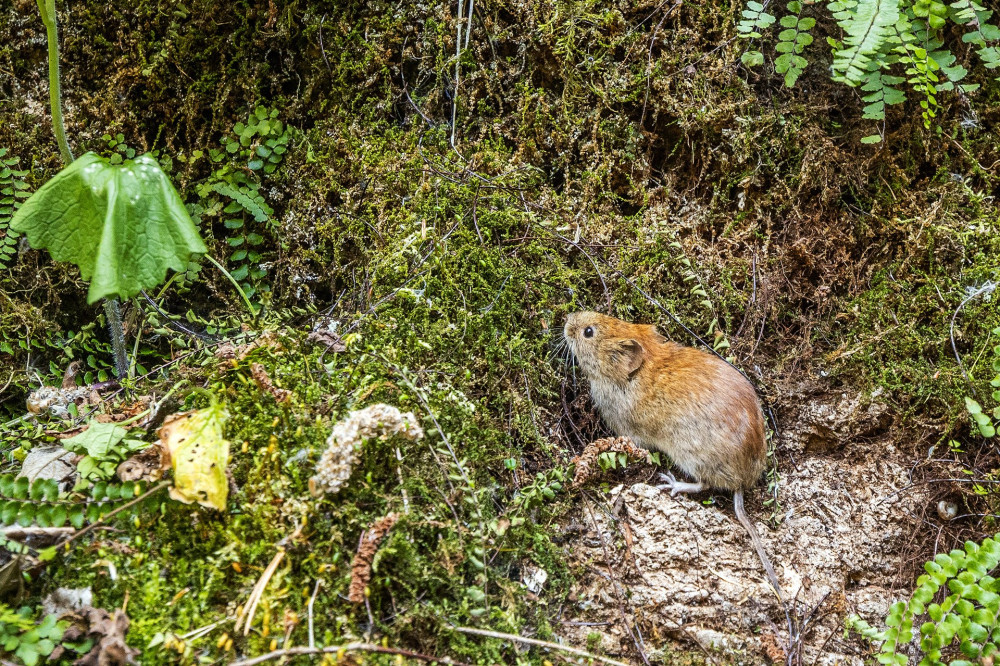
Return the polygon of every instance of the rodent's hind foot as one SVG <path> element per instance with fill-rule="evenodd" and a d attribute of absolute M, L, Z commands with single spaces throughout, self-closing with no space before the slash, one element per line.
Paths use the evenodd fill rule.
<path fill-rule="evenodd" d="M 694 483 L 677 481 L 671 472 L 659 474 L 661 478 L 665 483 L 655 487 L 660 490 L 670 490 L 671 496 L 675 496 L 679 493 L 697 493 L 708 489 L 707 485 L 701 482 Z"/>

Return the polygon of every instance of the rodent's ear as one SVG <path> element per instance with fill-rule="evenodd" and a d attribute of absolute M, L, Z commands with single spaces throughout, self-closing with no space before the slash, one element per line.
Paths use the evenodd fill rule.
<path fill-rule="evenodd" d="M 620 342 L 618 352 L 618 357 L 620 366 L 630 381 L 643 365 L 646 359 L 646 354 L 645 350 L 637 340 L 631 339 L 625 339 Z"/>

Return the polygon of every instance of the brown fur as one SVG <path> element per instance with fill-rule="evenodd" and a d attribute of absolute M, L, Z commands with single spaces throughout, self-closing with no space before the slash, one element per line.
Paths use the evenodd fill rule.
<path fill-rule="evenodd" d="M 645 448 L 664 452 L 678 468 L 697 482 L 702 482 L 713 488 L 735 491 L 752 488 L 766 466 L 765 426 L 764 419 L 754 388 L 738 371 L 721 359 L 703 351 L 666 341 L 652 326 L 629 323 L 593 312 L 578 312 L 570 315 L 564 329 L 566 340 L 591 385 L 591 397 L 605 421 L 616 434 L 629 437 Z M 594 329 L 593 338 L 584 337 L 583 332 L 588 326 Z"/>

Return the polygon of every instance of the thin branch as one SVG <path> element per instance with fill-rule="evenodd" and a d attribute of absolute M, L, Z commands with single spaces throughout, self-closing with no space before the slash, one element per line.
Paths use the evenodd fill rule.
<path fill-rule="evenodd" d="M 976 391 L 972 381 L 966 371 L 960 355 L 957 349 L 954 336 L 954 329 L 957 316 L 964 306 L 973 299 L 985 293 L 990 293 L 996 288 L 997 283 L 989 281 L 972 293 L 964 300 L 963 300 L 955 311 L 951 319 L 949 330 L 951 345 L 957 362 L 964 378 L 969 385 L 974 397 L 977 397 Z"/>
<path fill-rule="evenodd" d="M 318 31 L 319 45 L 321 49 L 321 54 L 328 71 L 332 73 L 332 68 L 326 55 L 324 46 L 323 41 L 323 25 L 327 16 L 325 13 L 321 20 Z"/>
<path fill-rule="evenodd" d="M 513 641 L 546 648 L 594 660 L 614 666 L 629 666 L 622 662 L 590 653 L 583 650 L 546 641 L 488 630 L 455 626 L 455 630 L 461 633 Z"/>
<path fill-rule="evenodd" d="M 254 615 L 265 588 L 285 555 L 285 549 L 279 546 L 278 551 L 260 577 L 252 590 L 244 607 L 244 611 L 238 616 L 234 630 L 235 633 L 238 633 L 244 620 L 246 620 L 246 624 L 244 628 L 244 636 L 248 635 L 250 630 Z"/>
<path fill-rule="evenodd" d="M 317 578 L 313 592 L 308 603 L 308 623 L 309 645 L 310 650 L 315 648 L 314 624 L 313 613 L 314 603 L 321 585 L 322 581 Z"/>
<path fill-rule="evenodd" d="M 277 650 L 260 656 L 245 660 L 230 662 L 229 666 L 252 666 L 269 661 L 298 655 L 335 654 L 346 652 L 370 652 L 397 655 L 427 662 L 434 662 L 451 666 L 470 666 L 469 664 L 446 658 L 433 656 L 402 649 L 386 647 L 369 643 L 355 642 L 340 645 L 317 648 L 300 647 Z"/>
<path fill-rule="evenodd" d="M 37 527 L 39 526 L 24 527 L 17 525 L 0 528 L 0 534 L 6 538 L 15 539 L 20 539 L 32 536 L 41 536 L 64 535 L 75 531 L 74 527 Z"/>

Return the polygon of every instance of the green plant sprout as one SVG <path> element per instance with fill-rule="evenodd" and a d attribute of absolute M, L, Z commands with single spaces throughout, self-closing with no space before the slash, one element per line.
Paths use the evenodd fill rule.
<path fill-rule="evenodd" d="M 990 410 L 985 410 L 978 400 L 965 396 L 965 403 L 966 409 L 976 426 L 980 434 L 987 439 L 991 439 L 995 437 L 1000 426 L 1000 344 L 993 346 L 994 357 L 991 366 L 992 370 L 995 374 L 989 383 L 992 389 L 991 396 L 995 406 Z M 1000 337 L 1000 327 L 991 330 L 993 335 Z"/>
<path fill-rule="evenodd" d="M 104 308 L 112 340 L 117 375 L 125 378 L 129 367 L 124 341 L 119 301 L 162 283 L 168 270 L 186 271 L 191 257 L 208 251 L 177 192 L 155 158 L 147 154 L 117 165 L 90 152 L 75 161 L 67 140 L 62 116 L 57 23 L 54 0 L 36 0 L 47 32 L 50 98 L 54 132 L 65 167 L 22 204 L 11 220 L 10 229 L 26 236 L 32 248 L 48 250 L 54 259 L 77 264 L 83 278 L 89 281 L 88 304 L 105 297 Z"/>

